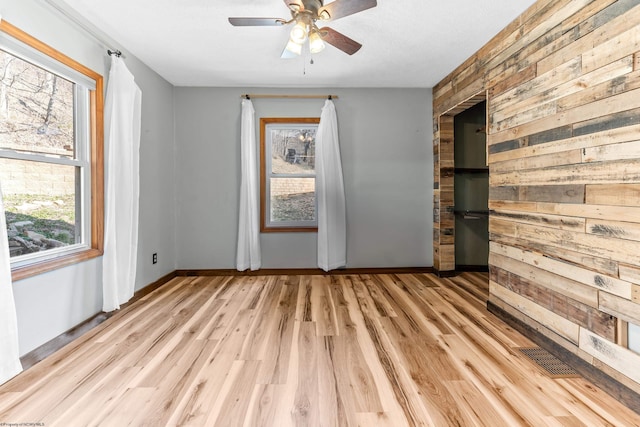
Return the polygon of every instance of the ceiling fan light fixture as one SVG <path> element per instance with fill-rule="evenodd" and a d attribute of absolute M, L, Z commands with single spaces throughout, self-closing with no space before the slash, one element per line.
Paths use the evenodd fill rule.
<path fill-rule="evenodd" d="M 297 43 L 293 40 L 289 40 L 286 46 L 285 50 L 291 53 L 299 56 L 302 52 L 302 45 L 301 43 Z"/>
<path fill-rule="evenodd" d="M 310 52 L 314 54 L 323 51 L 325 47 L 325 44 L 322 39 L 319 32 L 320 31 L 314 30 L 309 34 L 309 48 Z"/>
<path fill-rule="evenodd" d="M 301 20 L 299 20 L 292 29 L 290 35 L 291 41 L 298 44 L 301 44 L 305 42 L 307 38 L 307 26 L 305 22 Z"/>

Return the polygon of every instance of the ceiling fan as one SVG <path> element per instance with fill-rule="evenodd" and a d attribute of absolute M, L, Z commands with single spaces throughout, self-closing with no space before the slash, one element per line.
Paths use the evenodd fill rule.
<path fill-rule="evenodd" d="M 235 26 L 280 26 L 295 23 L 291 31 L 289 40 L 281 56 L 283 58 L 292 58 L 301 54 L 304 42 L 308 39 L 310 53 L 317 53 L 323 50 L 325 46 L 325 42 L 337 48 L 350 55 L 356 53 L 363 45 L 337 31 L 329 27 L 318 28 L 316 21 L 329 22 L 377 6 L 377 0 L 336 0 L 324 6 L 324 0 L 284 0 L 291 13 L 291 19 L 248 17 L 228 17 L 230 23 Z"/>

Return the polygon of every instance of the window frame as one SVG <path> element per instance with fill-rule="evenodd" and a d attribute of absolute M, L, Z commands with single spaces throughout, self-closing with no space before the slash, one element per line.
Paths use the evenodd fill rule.
<path fill-rule="evenodd" d="M 315 198 L 316 214 L 316 219 L 313 225 L 300 221 L 297 223 L 293 221 L 283 225 L 274 225 L 267 219 L 267 214 L 270 210 L 270 187 L 269 183 L 271 178 L 270 167 L 271 162 L 267 159 L 271 149 L 268 149 L 267 130 L 270 125 L 294 125 L 301 128 L 309 127 L 307 125 L 313 125 L 317 128 L 320 122 L 320 117 L 281 117 L 273 118 L 260 118 L 260 230 L 267 233 L 278 232 L 317 232 L 317 197 Z M 313 179 L 316 180 L 316 173 L 313 173 Z M 292 179 L 297 176 L 291 176 Z"/>
<path fill-rule="evenodd" d="M 104 239 L 104 166 L 103 77 L 99 74 L 4 20 L 0 20 L 0 32 L 33 49 L 47 59 L 61 64 L 76 73 L 95 82 L 95 89 L 88 89 L 87 123 L 78 123 L 79 130 L 87 133 L 88 139 L 85 147 L 77 147 L 78 151 L 89 149 L 89 153 L 82 153 L 82 159 L 90 168 L 90 182 L 84 182 L 82 195 L 83 207 L 88 209 L 83 209 L 83 228 L 88 220 L 90 225 L 89 235 L 84 236 L 84 245 L 75 250 L 53 253 L 45 259 L 37 259 L 11 266 L 12 280 L 16 281 L 98 257 L 103 255 Z"/>

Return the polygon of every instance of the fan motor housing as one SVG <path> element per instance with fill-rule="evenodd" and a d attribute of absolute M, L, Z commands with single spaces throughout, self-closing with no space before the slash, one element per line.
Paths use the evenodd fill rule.
<path fill-rule="evenodd" d="M 315 16 L 317 16 L 319 10 L 323 5 L 323 1 L 321 0 L 303 0 L 302 2 L 304 6 L 305 11 L 309 11 L 310 12 Z"/>

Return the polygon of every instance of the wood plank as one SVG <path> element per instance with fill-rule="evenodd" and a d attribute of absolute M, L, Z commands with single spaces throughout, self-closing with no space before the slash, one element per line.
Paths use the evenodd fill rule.
<path fill-rule="evenodd" d="M 621 298 L 617 296 L 602 292 L 600 295 L 600 302 L 599 307 L 602 311 L 610 314 L 630 323 L 640 324 L 640 304 L 639 304 L 628 299 Z"/>
<path fill-rule="evenodd" d="M 635 141 L 631 142 L 590 148 L 586 149 L 583 149 L 582 162 L 590 162 L 614 160 L 619 159 L 632 159 L 640 157 L 640 141 Z"/>
<path fill-rule="evenodd" d="M 488 99 L 489 103 L 489 110 L 493 111 L 494 97 L 495 97 L 507 91 L 511 88 L 519 86 L 533 79 L 537 74 L 537 70 L 535 64 L 533 64 L 504 79 L 499 82 L 491 86 Z"/>
<path fill-rule="evenodd" d="M 535 40 L 542 40 L 537 46 L 543 46 L 548 43 L 545 39 L 556 27 L 560 31 L 560 27 L 561 22 L 575 14 L 590 2 L 586 1 L 573 1 L 569 2 L 550 2 L 545 5 L 536 18 L 524 23 L 521 29 L 522 33 L 517 43 L 512 44 L 490 60 L 485 67 L 489 69 L 495 68 L 497 74 L 507 74 L 503 67 L 499 66 L 517 55 L 521 49 L 529 44 L 535 44 Z M 537 66 L 537 70 L 538 76 L 549 70 L 542 70 Z M 562 61 L 558 66 L 567 61 Z M 490 73 L 489 78 L 494 77 Z"/>
<path fill-rule="evenodd" d="M 640 206 L 640 184 L 628 184 L 615 184 L 611 185 L 605 184 L 590 184 L 586 186 L 585 201 L 587 204 L 600 205 L 625 206 Z"/>
<path fill-rule="evenodd" d="M 567 230 L 558 230 L 553 228 L 519 223 L 513 223 L 495 218 L 490 218 L 490 233 L 492 229 L 509 227 L 516 232 L 511 237 L 520 237 L 532 241 L 560 247 L 566 247 L 567 249 L 595 256 L 613 259 L 625 263 L 633 264 L 637 259 L 637 254 L 640 253 L 640 243 L 633 241 L 619 239 L 615 239 L 575 232 Z"/>
<path fill-rule="evenodd" d="M 586 352 L 611 367 L 627 376 L 635 382 L 640 382 L 640 372 L 637 368 L 640 364 L 640 355 L 606 340 L 591 332 L 582 328 L 580 330 L 580 349 Z"/>
<path fill-rule="evenodd" d="M 532 134 L 544 130 L 572 124 L 577 122 L 596 118 L 604 115 L 617 113 L 623 111 L 640 107 L 640 89 L 635 89 L 610 97 L 565 111 L 561 114 L 557 114 L 532 121 L 515 128 L 488 134 L 488 139 L 489 146 L 494 144 Z"/>
<path fill-rule="evenodd" d="M 542 213 L 554 214 L 606 220 L 616 218 L 624 218 L 629 221 L 638 221 L 640 218 L 640 209 L 636 207 L 625 207 L 609 205 L 573 204 L 537 203 L 536 211 Z"/>
<path fill-rule="evenodd" d="M 244 419 L 244 427 L 261 426 L 266 426 L 273 425 L 278 422 L 277 419 L 278 397 L 284 394 L 285 385 L 263 384 L 257 384 L 254 389 L 248 405 L 247 413 Z"/>
<path fill-rule="evenodd" d="M 570 263 L 609 277 L 616 277 L 619 263 L 610 259 L 585 254 L 570 250 L 564 247 L 549 245 L 524 239 L 495 234 L 491 236 L 491 240 L 497 243 L 504 244 L 509 246 L 538 252 L 563 262 Z"/>
<path fill-rule="evenodd" d="M 616 0 L 604 0 L 602 1 L 594 2 L 587 6 L 577 13 L 571 17 L 566 20 L 562 22 L 563 31 L 568 31 L 580 25 L 585 21 L 590 20 L 594 20 L 594 15 L 597 17 L 603 14 L 602 11 L 604 9 L 610 9 L 609 7 L 612 3 L 616 3 Z M 594 27 L 598 25 L 592 24 Z"/>
<path fill-rule="evenodd" d="M 251 361 L 237 360 L 232 363 L 226 380 L 221 390 L 222 398 L 218 399 L 214 405 L 205 425 L 226 427 L 232 425 L 243 425 L 245 417 L 248 411 L 248 405 L 251 401 L 251 396 L 255 387 L 254 381 L 259 369 L 260 361 Z"/>
<path fill-rule="evenodd" d="M 593 219 L 589 219 L 587 222 L 587 233 L 597 235 L 621 239 L 640 241 L 640 224 L 631 222 L 597 220 Z"/>
<path fill-rule="evenodd" d="M 629 418 L 624 415 L 618 415 L 615 408 L 610 406 L 605 402 L 600 402 L 599 398 L 603 391 L 599 389 L 586 390 L 581 387 L 585 379 L 558 379 L 557 382 L 572 395 L 586 403 L 586 406 L 591 408 L 597 412 L 602 418 L 602 424 L 607 423 L 613 425 L 632 425 L 637 423 L 636 414 Z"/>
<path fill-rule="evenodd" d="M 519 295 L 490 280 L 490 293 L 496 297 L 507 303 L 533 319 L 541 322 L 550 329 L 571 342 L 577 345 L 579 339 L 580 327 L 574 323 L 535 303 Z"/>
<path fill-rule="evenodd" d="M 560 84 L 574 79 L 582 74 L 582 60 L 581 56 L 577 56 L 556 68 L 546 73 L 538 74 L 537 77 L 525 83 L 521 84 L 502 94 L 492 98 L 492 122 L 498 122 L 512 116 L 515 111 L 523 111 L 529 106 L 539 102 L 544 103 L 544 99 L 536 99 L 533 95 L 543 92 L 545 88 L 558 86 Z M 522 103 L 526 102 L 523 108 Z M 554 99 L 550 98 L 547 101 Z"/>
<path fill-rule="evenodd" d="M 541 185 L 574 184 L 589 184 L 596 182 L 603 184 L 619 184 L 640 181 L 640 160 L 634 159 L 632 160 L 619 160 L 593 163 L 573 164 L 549 167 L 544 169 L 537 169 L 513 171 L 497 174 L 490 174 L 490 185 L 502 186 L 511 185 Z"/>
<path fill-rule="evenodd" d="M 619 3 L 626 3 L 627 7 L 617 8 L 608 13 L 603 21 L 598 28 L 600 31 L 593 31 L 595 26 L 590 23 L 587 34 L 574 41 L 573 43 L 564 46 L 538 62 L 538 73 L 546 72 L 562 64 L 568 60 L 574 57 L 575 53 L 587 51 L 604 43 L 614 35 L 624 32 L 634 27 L 634 23 L 637 18 L 639 13 L 633 2 L 625 1 Z"/>
<path fill-rule="evenodd" d="M 515 211 L 501 210 L 491 215 L 495 218 L 498 218 L 515 222 L 536 225 L 542 225 L 552 227 L 563 230 L 571 230 L 584 232 L 585 228 L 586 220 L 582 218 L 568 216 L 552 215 L 536 213 L 527 213 L 520 211 Z"/>
<path fill-rule="evenodd" d="M 632 55 L 640 49 L 640 29 L 636 26 L 627 31 L 621 32 L 615 35 L 610 35 L 608 39 L 604 43 L 594 46 L 593 48 L 582 53 L 582 65 L 584 72 L 588 72 L 592 70 L 597 69 L 613 62 L 617 59 L 628 55 Z"/>
<path fill-rule="evenodd" d="M 584 185 L 559 185 L 557 186 L 528 186 L 520 187 L 520 196 L 518 200 L 542 202 L 565 203 L 584 203 L 585 187 Z"/>
<path fill-rule="evenodd" d="M 490 165 L 495 162 L 538 155 L 558 153 L 573 149 L 581 149 L 585 148 L 638 140 L 638 132 L 640 132 L 640 125 L 632 125 L 630 126 L 620 127 L 582 135 L 543 144 L 544 145 L 527 146 L 504 153 L 490 154 L 489 161 Z"/>
<path fill-rule="evenodd" d="M 481 392 L 474 386 L 467 381 L 448 381 L 446 384 L 447 388 L 458 401 L 462 411 L 463 421 L 463 425 L 508 426 L 508 424 L 493 407 L 480 404 L 483 399 L 479 398 Z M 475 420 L 487 420 L 481 424 L 476 424 Z"/>
<path fill-rule="evenodd" d="M 490 247 L 492 255 L 494 254 L 509 257 L 551 273 L 558 275 L 576 282 L 581 283 L 597 290 L 602 290 L 621 297 L 629 299 L 631 294 L 631 283 L 611 276 L 607 276 L 580 266 L 562 261 L 543 254 L 517 248 L 495 242 L 491 242 Z M 586 291 L 587 299 L 579 298 L 579 300 L 596 307 L 598 303 L 598 293 L 590 294 Z M 585 291 L 581 292 L 584 296 Z"/>
<path fill-rule="evenodd" d="M 640 123 L 640 108 L 632 108 L 627 110 L 614 112 L 600 116 L 586 119 L 577 122 L 572 125 L 573 133 L 574 136 L 578 136 L 610 129 L 621 128 L 638 124 Z M 615 90 L 615 94 L 624 92 Z"/>
<path fill-rule="evenodd" d="M 594 84 L 589 87 L 584 88 L 583 90 L 561 98 L 557 102 L 557 111 L 562 112 L 582 105 L 609 97 L 622 92 L 638 88 L 640 84 L 640 73 L 633 71 L 631 73 L 612 78 L 603 82 Z"/>
<path fill-rule="evenodd" d="M 527 279 L 535 286 L 542 283 L 547 288 L 581 302 L 592 307 L 598 308 L 598 289 L 588 286 L 567 278 L 549 272 L 545 270 L 509 257 L 495 253 L 490 253 L 490 262 L 492 266 L 513 274 L 516 276 Z M 492 274 L 492 279 L 504 286 L 508 287 L 507 279 L 505 282 L 495 280 Z"/>
<path fill-rule="evenodd" d="M 640 267 L 624 264 L 619 264 L 619 277 L 623 280 L 625 280 L 635 284 L 640 284 Z"/>
<path fill-rule="evenodd" d="M 511 171 L 518 170 L 545 168 L 553 166 L 560 166 L 565 165 L 578 164 L 583 162 L 583 151 L 576 149 L 560 153 L 556 153 L 517 159 L 493 163 L 490 166 L 490 173 L 494 174 L 501 173 L 507 173 Z"/>
<path fill-rule="evenodd" d="M 495 132 L 524 124 L 535 119 L 539 119 L 609 97 L 625 91 L 638 88 L 640 84 L 639 73 L 633 73 L 633 55 L 628 56 L 585 74 L 579 73 L 573 79 L 555 84 L 548 82 L 540 93 L 528 93 L 526 98 L 522 97 L 518 103 L 505 106 L 499 105 L 492 117 L 491 131 Z M 554 74 L 555 70 L 546 74 Z"/>
<path fill-rule="evenodd" d="M 616 340 L 616 333 L 617 319 L 601 311 L 597 308 L 580 302 L 554 290 L 552 286 L 543 286 L 532 280 L 521 277 L 514 273 L 497 267 L 492 267 L 491 280 L 547 309 L 572 322 L 610 340 Z"/>
<path fill-rule="evenodd" d="M 489 209 L 497 211 L 512 211 L 537 212 L 547 214 L 607 220 L 614 218 L 625 218 L 626 220 L 635 222 L 640 221 L 640 209 L 636 207 L 624 206 L 588 204 L 554 203 L 539 202 L 541 203 L 507 201 L 499 200 L 489 200 Z"/>

